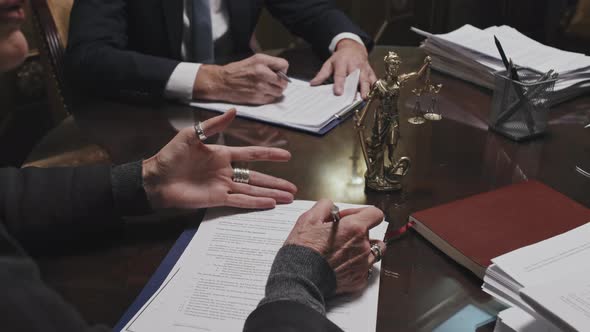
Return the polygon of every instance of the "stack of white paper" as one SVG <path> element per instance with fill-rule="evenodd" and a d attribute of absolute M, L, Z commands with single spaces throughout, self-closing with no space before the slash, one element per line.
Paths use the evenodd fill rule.
<path fill-rule="evenodd" d="M 258 106 L 239 105 L 213 102 L 191 102 L 191 106 L 223 112 L 235 107 L 239 116 L 290 127 L 309 132 L 318 133 L 333 120 L 337 120 L 358 105 L 361 101 L 356 95 L 361 70 L 357 69 L 346 78 L 343 95 L 337 96 L 333 94 L 333 84 L 328 85 L 312 86 L 307 82 L 292 78 L 284 92 L 283 98 L 274 103 Z"/>
<path fill-rule="evenodd" d="M 506 70 L 494 42 L 494 35 L 498 38 L 507 56 L 511 58 L 516 65 L 528 68 L 539 73 L 545 73 L 552 69 L 560 75 L 555 85 L 551 103 L 556 104 L 584 93 L 590 91 L 590 57 L 583 54 L 564 51 L 544 45 L 522 34 L 515 29 L 508 26 L 493 26 L 482 30 L 468 24 L 447 34 L 431 34 L 416 28 L 411 29 L 417 33 L 426 37 L 422 45 L 427 52 L 431 55 L 433 67 L 440 71 L 490 89 L 494 86 L 494 72 Z"/>
<path fill-rule="evenodd" d="M 526 312 L 514 307 L 499 312 L 494 332 L 560 332 L 557 328 L 552 325 L 548 324 L 542 320 L 537 319 Z"/>
<path fill-rule="evenodd" d="M 121 332 L 181 331 L 209 331 L 214 332 L 241 331 L 246 319 L 264 296 L 265 285 L 274 257 L 283 244 L 299 216 L 312 207 L 315 202 L 307 201 L 296 201 L 288 205 L 279 205 L 271 210 L 245 212 L 237 209 L 210 209 L 195 235 L 160 288 L 152 297 L 124 327 Z M 346 331 L 355 332 L 376 331 L 380 262 L 373 267 L 377 270 L 369 282 L 369 286 L 362 293 L 336 298 L 327 304 L 327 317 Z M 382 239 L 387 228 L 386 222 L 370 230 L 371 238 Z M 360 206 L 337 203 L 341 209 Z"/>
<path fill-rule="evenodd" d="M 577 331 L 590 331 L 590 275 L 590 222 L 575 229 L 549 239 L 511 252 L 493 259 L 493 264 L 487 269 L 482 289 L 512 308 L 507 312 L 499 316 L 498 324 L 500 329 L 506 331 L 508 327 L 514 331 L 530 331 L 530 326 L 541 326 L 548 331 L 572 330 Z M 579 282 L 571 282 L 571 278 L 576 278 Z"/>

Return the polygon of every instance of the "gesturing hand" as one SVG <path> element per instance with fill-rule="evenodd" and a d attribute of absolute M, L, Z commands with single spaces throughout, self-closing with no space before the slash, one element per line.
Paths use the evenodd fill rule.
<path fill-rule="evenodd" d="M 143 162 L 143 171 L 144 187 L 153 208 L 198 208 L 220 206 L 229 206 L 247 208 L 272 208 L 277 203 L 290 203 L 296 190 L 296 186 L 285 180 L 251 170 L 249 184 L 232 182 L 233 171 L 231 161 L 275 161 L 284 162 L 290 160 L 290 153 L 283 149 L 264 147 L 231 147 L 219 145 L 204 145 L 197 136 L 194 129 L 190 127 L 182 130 L 165 146 L 157 154 Z M 205 135 L 210 136 L 222 131 L 235 117 L 236 111 L 232 109 L 224 114 L 205 121 L 202 125 Z"/>
<path fill-rule="evenodd" d="M 270 103 L 282 96 L 283 92 L 287 86 L 287 82 L 277 75 L 275 71 L 287 72 L 289 65 L 285 59 L 262 54 L 258 54 L 241 61 L 230 63 L 224 66 L 208 65 L 202 65 L 195 80 L 193 92 L 193 99 L 218 100 L 240 104 L 250 104 L 257 105 Z"/>
<path fill-rule="evenodd" d="M 383 254 L 386 248 L 383 242 L 378 240 L 369 240 L 368 231 L 382 222 L 383 218 L 382 211 L 374 207 L 344 210 L 340 212 L 341 220 L 336 223 L 328 222 L 331 218 L 330 212 L 333 204 L 330 200 L 319 200 L 309 211 L 300 216 L 284 245 L 290 244 L 304 246 L 317 251 L 325 258 L 336 274 L 337 287 L 336 294 L 359 291 L 366 286 L 369 269 L 375 261 L 375 257 L 371 253 L 370 249 L 372 244 L 378 244 Z"/>
<path fill-rule="evenodd" d="M 376 80 L 375 74 L 368 61 L 368 54 L 366 48 L 356 41 L 348 39 L 344 39 L 337 43 L 335 51 L 329 59 L 325 62 L 320 70 L 310 83 L 313 86 L 321 84 L 332 75 L 334 79 L 334 94 L 339 95 L 343 94 L 345 80 L 348 75 L 357 69 L 361 69 L 359 82 L 362 99 L 365 99 L 370 91 L 370 87 Z"/>

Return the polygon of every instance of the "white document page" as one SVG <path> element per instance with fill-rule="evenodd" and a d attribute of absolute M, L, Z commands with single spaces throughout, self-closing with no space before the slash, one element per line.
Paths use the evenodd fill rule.
<path fill-rule="evenodd" d="M 556 322 L 556 326 L 564 323 L 572 329 L 579 331 L 590 331 L 590 274 L 586 274 L 580 273 L 576 279 L 566 279 L 551 283 L 530 287 L 526 287 L 521 291 L 521 295 L 526 302 L 542 315 L 548 312 L 558 317 L 561 322 Z M 551 315 L 546 317 L 550 319 Z"/>
<path fill-rule="evenodd" d="M 544 283 L 549 281 L 561 279 L 567 276 L 576 275 L 589 268 L 588 262 L 590 262 L 590 223 L 588 223 L 565 233 L 529 246 L 524 247 L 495 258 L 491 260 L 495 264 L 522 286 L 531 286 Z"/>
<path fill-rule="evenodd" d="M 524 311 L 518 308 L 513 307 L 502 311 L 498 315 L 498 320 L 503 324 L 510 328 L 510 331 L 517 332 L 559 332 L 559 330 L 551 325 L 545 323 L 544 321 L 536 319 Z"/>
<path fill-rule="evenodd" d="M 296 201 L 288 205 L 280 205 L 271 210 L 245 212 L 234 209 L 210 209 L 194 237 L 160 289 L 138 312 L 122 331 L 144 332 L 165 330 L 180 331 L 241 331 L 245 320 L 264 296 L 264 287 L 274 257 L 288 235 L 298 217 L 316 202 Z M 356 295 L 340 297 L 328 303 L 328 318 L 346 331 L 375 331 L 377 310 L 380 262 L 375 267 L 375 272 L 366 290 Z M 371 238 L 383 239 L 388 223 L 383 223 L 370 231 Z M 339 208 L 359 207 L 355 205 L 338 204 Z"/>
<path fill-rule="evenodd" d="M 346 78 L 343 95 L 339 96 L 333 94 L 333 84 L 312 87 L 308 82 L 292 78 L 284 92 L 284 97 L 275 103 L 258 106 L 239 105 L 214 102 L 190 102 L 191 106 L 203 108 L 221 112 L 225 112 L 231 108 L 236 108 L 238 115 L 249 118 L 296 127 L 305 127 L 314 128 L 318 130 L 334 119 L 335 115 L 351 106 L 356 100 L 356 94 L 361 70 L 356 70 Z"/>

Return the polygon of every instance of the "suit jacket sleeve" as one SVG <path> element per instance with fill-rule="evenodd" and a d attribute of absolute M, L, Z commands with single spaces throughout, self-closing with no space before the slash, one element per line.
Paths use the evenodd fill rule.
<path fill-rule="evenodd" d="M 373 40 L 349 19 L 344 13 L 335 6 L 331 0 L 265 0 L 266 6 L 273 16 L 280 20 L 291 32 L 309 42 L 317 53 L 321 56 L 326 58 L 330 56 L 328 48 L 331 41 L 338 34 L 344 32 L 350 32 L 359 36 L 363 41 L 369 52 L 373 46 Z"/>
<path fill-rule="evenodd" d="M 8 168 L 0 169 L 0 220 L 5 223 L 6 228 L 9 233 L 27 247 L 31 244 L 35 247 L 42 247 L 52 241 L 56 241 L 61 237 L 68 239 L 83 234 L 94 234 L 97 230 L 110 228 L 119 224 L 121 215 L 136 215 L 152 212 L 141 181 L 141 162 L 136 162 L 112 168 L 108 165 L 100 165 L 69 168 L 26 168 L 22 169 Z"/>
<path fill-rule="evenodd" d="M 66 74 L 74 86 L 80 86 L 95 93 L 128 97 L 162 98 L 168 80 L 179 61 L 140 53 L 129 49 L 127 31 L 128 9 L 126 0 L 85 0 L 74 2 L 70 18 L 70 23 L 68 47 L 66 57 Z"/>

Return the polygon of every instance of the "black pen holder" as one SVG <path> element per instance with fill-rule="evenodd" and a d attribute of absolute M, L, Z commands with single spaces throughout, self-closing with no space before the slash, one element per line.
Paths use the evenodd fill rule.
<path fill-rule="evenodd" d="M 523 140 L 541 135 L 546 131 L 551 98 L 556 79 L 520 67 L 518 74 L 520 81 L 512 80 L 504 71 L 494 73 L 495 81 L 489 129 L 517 141 Z"/>

